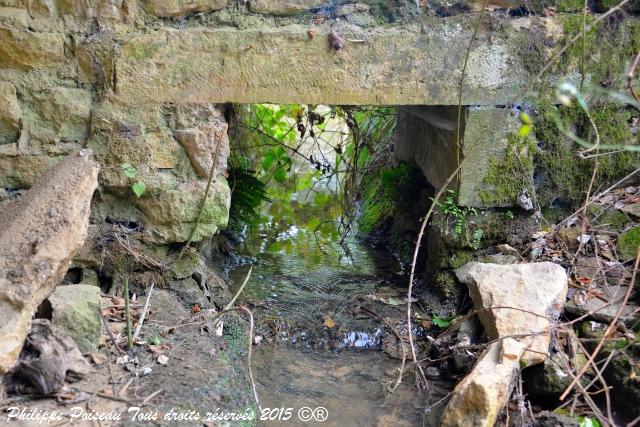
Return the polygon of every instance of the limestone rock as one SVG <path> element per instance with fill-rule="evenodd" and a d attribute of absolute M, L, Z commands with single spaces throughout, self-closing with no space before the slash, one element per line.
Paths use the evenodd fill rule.
<path fill-rule="evenodd" d="M 28 188 L 34 185 L 40 176 L 49 168 L 53 166 L 60 161 L 63 157 L 42 155 L 29 155 L 19 154 L 15 144 L 7 144 L 3 146 L 0 144 L 0 152 L 3 152 L 2 148 L 6 147 L 12 149 L 12 153 L 5 154 L 5 153 L 0 154 L 0 187 L 17 188 Z"/>
<path fill-rule="evenodd" d="M 71 285 L 58 286 L 48 299 L 52 309 L 52 323 L 66 332 L 76 343 L 81 352 L 86 353 L 96 350 L 102 333 L 102 321 L 100 315 L 101 304 L 100 288 L 86 284 L 75 284 Z"/>
<path fill-rule="evenodd" d="M 198 215 L 207 183 L 203 181 L 189 181 L 191 182 L 178 183 L 175 188 L 163 188 L 152 197 L 142 197 L 136 203 L 151 225 L 150 230 L 158 242 L 183 242 L 187 241 Z M 219 175 L 212 183 L 208 198 L 205 204 L 200 223 L 192 240 L 199 241 L 206 237 L 210 237 L 222 228 L 226 227 L 228 221 L 230 201 L 230 190 L 226 179 Z M 153 193 L 153 188 L 148 188 L 149 194 Z"/>
<path fill-rule="evenodd" d="M 13 366 L 19 354 L 30 326 L 33 314 L 41 302 L 49 296 L 66 271 L 74 254 L 82 245 L 86 237 L 92 195 L 97 186 L 98 165 L 91 159 L 90 149 L 78 154 L 72 154 L 42 176 L 38 183 L 17 200 L 4 205 L 0 209 L 0 316 L 3 320 L 0 324 L 0 374 L 4 373 Z"/>
<path fill-rule="evenodd" d="M 551 323 L 557 319 L 565 299 L 567 290 L 567 276 L 564 268 L 549 262 L 530 264 L 499 265 L 471 262 L 457 269 L 456 274 L 459 280 L 467 284 L 474 304 L 489 340 L 495 340 L 480 358 L 471 373 L 458 384 L 443 414 L 441 425 L 445 427 L 462 426 L 493 426 L 509 395 L 511 380 L 522 363 L 528 365 L 542 362 L 548 353 L 550 338 Z"/>
<path fill-rule="evenodd" d="M 229 0 L 144 0 L 144 8 L 146 12 L 157 17 L 172 18 L 182 17 L 195 12 L 201 12 L 205 13 L 221 9 L 226 6 Z"/>
<path fill-rule="evenodd" d="M 88 134 L 92 100 L 90 91 L 78 88 L 56 87 L 37 95 L 35 99 L 40 118 L 30 123 L 30 130 L 36 138 L 49 142 L 57 141 L 66 142 L 84 142 Z"/>
<path fill-rule="evenodd" d="M 460 427 L 493 426 L 501 410 L 509 395 L 511 381 L 519 366 L 519 360 L 525 349 L 525 345 L 511 338 L 492 343 L 478 361 L 472 372 L 463 379 L 456 387 L 441 419 L 441 427 Z"/>
<path fill-rule="evenodd" d="M 218 174 L 226 170 L 227 160 L 230 150 L 227 134 L 227 127 L 226 123 L 214 122 L 195 128 L 180 130 L 176 131 L 176 137 L 187 153 L 194 169 L 201 178 L 208 178 L 215 157 L 216 165 L 214 173 Z"/>
<path fill-rule="evenodd" d="M 422 24 L 370 29 L 346 27 L 343 34 L 349 38 L 366 40 L 366 44 L 350 42 L 338 52 L 328 48 L 328 38 L 332 28 L 327 24 L 317 26 L 315 38 L 308 35 L 309 26 L 305 24 L 246 30 L 222 27 L 216 28 L 189 27 L 179 30 L 167 28 L 130 37 L 122 46 L 122 53 L 117 62 L 118 88 L 116 96 L 127 105 L 138 105 L 142 102 L 155 103 L 254 103 L 258 102 L 315 104 L 430 105 L 458 105 L 459 76 L 450 70 L 461 69 L 473 28 L 472 17 L 449 19 L 425 17 Z M 462 105 L 500 105 L 517 94 L 529 77 L 522 58 L 518 56 L 519 47 L 516 41 L 522 30 L 513 27 L 509 19 L 501 29 L 478 37 L 471 50 Z M 439 50 L 433 46 L 448 46 Z"/>
<path fill-rule="evenodd" d="M 64 34 L 56 33 L 40 33 L 24 31 L 4 27 L 0 25 L 0 68 L 14 68 L 24 70 L 28 70 L 36 68 L 52 68 L 60 65 L 65 62 L 64 51 Z"/>
<path fill-rule="evenodd" d="M 567 290 L 567 276 L 565 270 L 560 266 L 550 262 L 505 265 L 487 264 L 471 262 L 455 270 L 458 280 L 468 285 L 475 309 L 480 310 L 479 317 L 490 340 L 521 334 L 536 334 L 528 337 L 517 338 L 533 351 L 526 351 L 522 360 L 528 364 L 542 363 L 547 353 L 550 340 L 549 331 L 552 322 L 556 320 L 564 306 Z"/>
<path fill-rule="evenodd" d="M 328 2 L 325 0 L 250 0 L 250 11 L 256 13 L 272 15 L 292 15 L 308 11 L 311 9 L 324 6 Z"/>
<path fill-rule="evenodd" d="M 0 82 L 0 144 L 12 143 L 16 141 L 20 130 L 21 109 L 17 99 L 15 87 L 10 82 Z"/>

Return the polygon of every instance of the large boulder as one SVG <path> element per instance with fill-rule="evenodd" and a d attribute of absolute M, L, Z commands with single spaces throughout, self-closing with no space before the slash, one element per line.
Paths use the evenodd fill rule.
<path fill-rule="evenodd" d="M 550 262 L 503 265 L 472 262 L 458 268 L 455 272 L 459 280 L 468 285 L 472 300 L 490 341 L 509 336 L 521 336 L 516 339 L 524 343 L 528 351 L 524 352 L 523 361 L 529 364 L 541 363 L 548 353 L 550 338 L 550 330 L 563 308 L 567 291 L 567 272 L 560 266 Z"/>
<path fill-rule="evenodd" d="M 456 274 L 459 280 L 467 284 L 476 310 L 491 343 L 470 374 L 457 385 L 443 414 L 442 426 L 493 426 L 509 395 L 511 381 L 520 366 L 542 363 L 548 353 L 551 329 L 562 308 L 567 293 L 567 275 L 563 268 L 553 263 L 519 264 L 503 265 L 472 262 L 457 269 Z"/>
<path fill-rule="evenodd" d="M 100 314 L 101 304 L 100 287 L 84 284 L 72 284 L 58 287 L 48 299 L 51 305 L 52 313 L 52 324 L 65 331 L 76 343 L 80 351 L 85 353 L 97 350 L 102 332 L 102 322 Z"/>
<path fill-rule="evenodd" d="M 50 295 L 65 273 L 75 253 L 83 244 L 86 238 L 92 195 L 97 186 L 98 165 L 92 160 L 90 149 L 71 155 L 43 175 L 35 186 L 18 199 L 0 207 L 0 319 L 0 375 L 12 368 L 21 350 L 30 327 L 33 315 L 40 303 Z"/>

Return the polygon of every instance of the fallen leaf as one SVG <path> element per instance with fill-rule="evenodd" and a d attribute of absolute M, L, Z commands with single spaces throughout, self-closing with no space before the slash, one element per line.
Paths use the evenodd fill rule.
<path fill-rule="evenodd" d="M 200 306 L 198 305 L 200 304 L 196 304 L 192 307 L 191 312 L 195 314 L 195 313 L 199 313 L 201 310 Z"/>
<path fill-rule="evenodd" d="M 592 279 L 587 277 L 579 277 L 575 279 L 581 283 L 586 284 L 588 284 L 592 283 Z"/>
<path fill-rule="evenodd" d="M 222 337 L 224 325 L 222 321 L 218 321 L 216 325 L 215 335 L 218 337 Z"/>
<path fill-rule="evenodd" d="M 161 355 L 157 357 L 157 362 L 162 365 L 167 365 L 169 360 L 169 358 L 165 355 Z"/>
<path fill-rule="evenodd" d="M 127 354 L 121 356 L 116 359 L 116 364 L 125 364 L 129 362 L 129 358 Z"/>
<path fill-rule="evenodd" d="M 327 316 L 324 316 L 324 326 L 330 329 L 334 327 L 335 327 L 335 322 L 329 315 L 325 315 Z"/>

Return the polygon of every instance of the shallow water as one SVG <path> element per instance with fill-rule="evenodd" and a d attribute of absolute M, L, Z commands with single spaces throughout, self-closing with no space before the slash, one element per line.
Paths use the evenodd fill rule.
<path fill-rule="evenodd" d="M 407 278 L 394 256 L 385 250 L 373 250 L 362 245 L 351 235 L 342 241 L 338 227 L 341 212 L 338 199 L 326 185 L 319 191 L 293 194 L 290 200 L 284 201 L 272 197 L 273 202 L 263 209 L 261 221 L 248 233 L 244 250 L 247 263 L 230 272 L 230 277 L 238 288 L 248 272 L 249 265 L 253 265 L 252 275 L 241 297 L 256 307 L 257 328 L 276 325 L 275 343 L 257 345 L 253 357 L 258 391 L 263 408 L 271 408 L 274 420 L 259 423 L 265 425 L 396 426 L 435 425 L 440 407 L 425 412 L 426 408 L 443 397 L 452 386 L 445 381 L 434 381 L 428 394 L 416 390 L 412 374 L 406 374 L 401 385 L 391 394 L 387 392 L 387 386 L 396 380 L 400 361 L 381 352 L 381 341 L 388 332 L 376 316 L 361 311 L 362 300 L 373 294 L 385 293 L 400 301 L 406 292 Z M 302 407 L 327 409 L 328 418 L 325 422 L 302 422 L 297 414 Z M 388 316 L 403 320 L 405 303 L 384 306 Z M 289 421 L 281 421 L 287 414 L 276 408 L 293 409 Z"/>
<path fill-rule="evenodd" d="M 398 362 L 379 352 L 305 352 L 287 347 L 270 345 L 257 348 L 254 358 L 257 376 L 257 388 L 263 408 L 293 408 L 291 420 L 285 421 L 264 421 L 260 425 L 273 426 L 321 425 L 326 426 L 387 426 L 391 427 L 433 425 L 437 417 L 424 413 L 428 401 L 435 402 L 448 392 L 439 384 L 435 384 L 429 395 L 418 393 L 409 375 L 393 394 L 386 393 L 386 383 L 396 378 Z M 327 410 L 328 418 L 323 422 L 301 422 L 297 412 L 304 407 L 315 409 L 321 407 Z"/>

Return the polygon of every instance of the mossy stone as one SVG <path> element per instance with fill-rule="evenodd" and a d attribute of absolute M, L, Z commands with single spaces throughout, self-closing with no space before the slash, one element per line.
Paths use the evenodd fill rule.
<path fill-rule="evenodd" d="M 628 230 L 623 233 L 618 237 L 618 241 L 617 250 L 619 255 L 622 259 L 627 260 L 634 259 L 636 256 L 638 248 L 640 245 L 640 226 L 636 226 Z"/>

